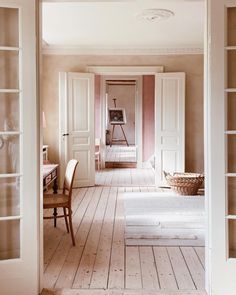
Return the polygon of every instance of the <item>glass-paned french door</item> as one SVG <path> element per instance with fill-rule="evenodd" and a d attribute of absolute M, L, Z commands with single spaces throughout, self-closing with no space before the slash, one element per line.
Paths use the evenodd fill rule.
<path fill-rule="evenodd" d="M 20 38 L 19 17 L 19 8 L 10 8 L 0 7 L 0 107 L 0 196 L 0 231 L 1 235 L 0 244 L 0 260 L 20 258 L 21 247 L 20 242 L 21 214 L 21 182 L 22 174 L 20 162 L 22 136 L 21 123 L 21 99 L 22 94 L 21 89 L 20 58 L 22 47 Z"/>
<path fill-rule="evenodd" d="M 38 138 L 36 80 L 36 47 L 35 10 L 36 6 L 34 0 L 0 0 L 0 294 L 8 295 L 15 294 L 21 295 L 38 293 L 39 269 L 38 259 L 39 253 L 39 225 L 39 189 Z"/>
<path fill-rule="evenodd" d="M 207 178 L 209 198 L 209 251 L 209 266 L 208 273 L 210 284 L 210 294 L 221 295 L 221 294 L 234 295 L 236 288 L 236 282 L 235 278 L 236 268 L 236 118 L 236 9 L 236 0 L 208 0 L 208 97 L 206 114 L 207 134 L 205 138 L 208 147 L 206 150 L 206 159 Z"/>

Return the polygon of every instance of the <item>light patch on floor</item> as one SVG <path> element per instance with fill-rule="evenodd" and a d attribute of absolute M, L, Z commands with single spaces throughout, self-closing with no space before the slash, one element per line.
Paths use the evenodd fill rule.
<path fill-rule="evenodd" d="M 136 155 L 136 146 L 131 146 L 117 145 L 113 145 L 110 147 L 111 146 L 106 146 L 106 154 L 105 161 L 108 162 L 123 162 L 121 163 L 128 162 L 133 162 L 133 163 L 137 162 Z"/>

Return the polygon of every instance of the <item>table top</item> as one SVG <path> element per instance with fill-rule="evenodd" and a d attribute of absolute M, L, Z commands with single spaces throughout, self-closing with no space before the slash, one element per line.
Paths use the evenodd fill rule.
<path fill-rule="evenodd" d="M 57 164 L 44 164 L 43 167 L 43 178 L 44 178 L 48 175 L 60 165 Z"/>

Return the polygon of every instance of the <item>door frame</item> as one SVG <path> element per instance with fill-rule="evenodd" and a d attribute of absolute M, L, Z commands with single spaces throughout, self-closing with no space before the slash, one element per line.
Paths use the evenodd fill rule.
<path fill-rule="evenodd" d="M 210 159 L 211 151 L 215 148 L 210 144 L 209 139 L 211 135 L 211 129 L 210 122 L 212 117 L 211 114 L 210 104 L 211 98 L 210 83 L 210 71 L 211 69 L 209 63 L 211 52 L 210 35 L 208 35 L 208 26 L 210 21 L 209 17 L 210 11 L 210 2 L 213 0 L 205 0 L 205 12 L 204 45 L 204 155 L 205 177 L 205 193 L 206 227 L 206 251 L 205 249 L 206 257 L 206 267 L 205 271 L 206 283 L 205 283 L 207 294 L 212 294 L 211 277 L 211 254 L 210 250 L 211 244 L 210 234 L 212 225 L 211 220 L 211 202 L 213 201 L 213 197 L 211 194 L 211 186 L 213 185 L 210 180 L 211 180 L 211 173 L 210 169 L 211 163 L 211 157 Z M 98 74 L 102 74 L 102 70 L 109 67 L 96 67 L 98 72 L 94 71 L 93 72 Z M 49 2 L 62 2 L 59 0 L 36 0 L 34 1 Z M 114 74 L 114 72 L 104 71 L 103 74 Z M 150 73 L 146 72 L 141 74 L 156 74 L 156 71 L 153 73 L 150 69 Z M 40 260 L 40 265 L 43 265 L 43 258 L 41 255 Z M 119 74 L 124 74 L 121 68 Z M 137 73 L 132 72 L 132 75 L 137 75 Z M 40 125 L 41 129 L 42 134 L 42 121 Z M 116 71 L 122 67 L 116 67 Z M 75 1 L 82 2 L 81 0 L 73 0 Z M 42 22 L 39 26 L 42 27 Z M 133 68 L 131 67 L 123 67 L 126 68 Z M 39 214 L 39 209 L 36 213 Z M 43 218 L 38 215 L 40 219 Z M 42 53 L 42 47 L 41 50 Z M 42 220 L 39 221 L 42 222 Z"/>
<path fill-rule="evenodd" d="M 142 88 L 142 75 L 153 75 L 164 72 L 164 66 L 88 66 L 87 71 L 101 76 L 101 84 L 100 97 L 101 99 L 100 104 L 101 132 L 100 136 L 101 138 L 101 164 L 104 169 L 105 165 L 105 161 L 106 131 L 106 124 L 105 120 L 106 116 L 106 79 L 116 79 L 120 76 L 125 79 L 129 79 L 131 78 L 137 81 L 137 89 L 138 93 L 135 99 L 135 139 L 137 147 L 137 167 L 142 169 L 143 161 L 143 138 L 142 134 L 143 124 L 142 99 L 143 101 Z"/>

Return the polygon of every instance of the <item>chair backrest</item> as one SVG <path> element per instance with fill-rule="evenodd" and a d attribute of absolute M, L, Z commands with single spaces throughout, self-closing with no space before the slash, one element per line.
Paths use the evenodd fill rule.
<path fill-rule="evenodd" d="M 64 193 L 65 195 L 66 189 L 69 193 L 70 198 L 72 193 L 73 184 L 76 168 L 78 164 L 78 161 L 74 159 L 73 159 L 68 162 L 66 169 L 64 181 L 63 193 Z"/>
<path fill-rule="evenodd" d="M 99 138 L 95 138 L 95 147 L 99 147 L 97 148 L 100 149 L 101 141 L 101 139 Z"/>

